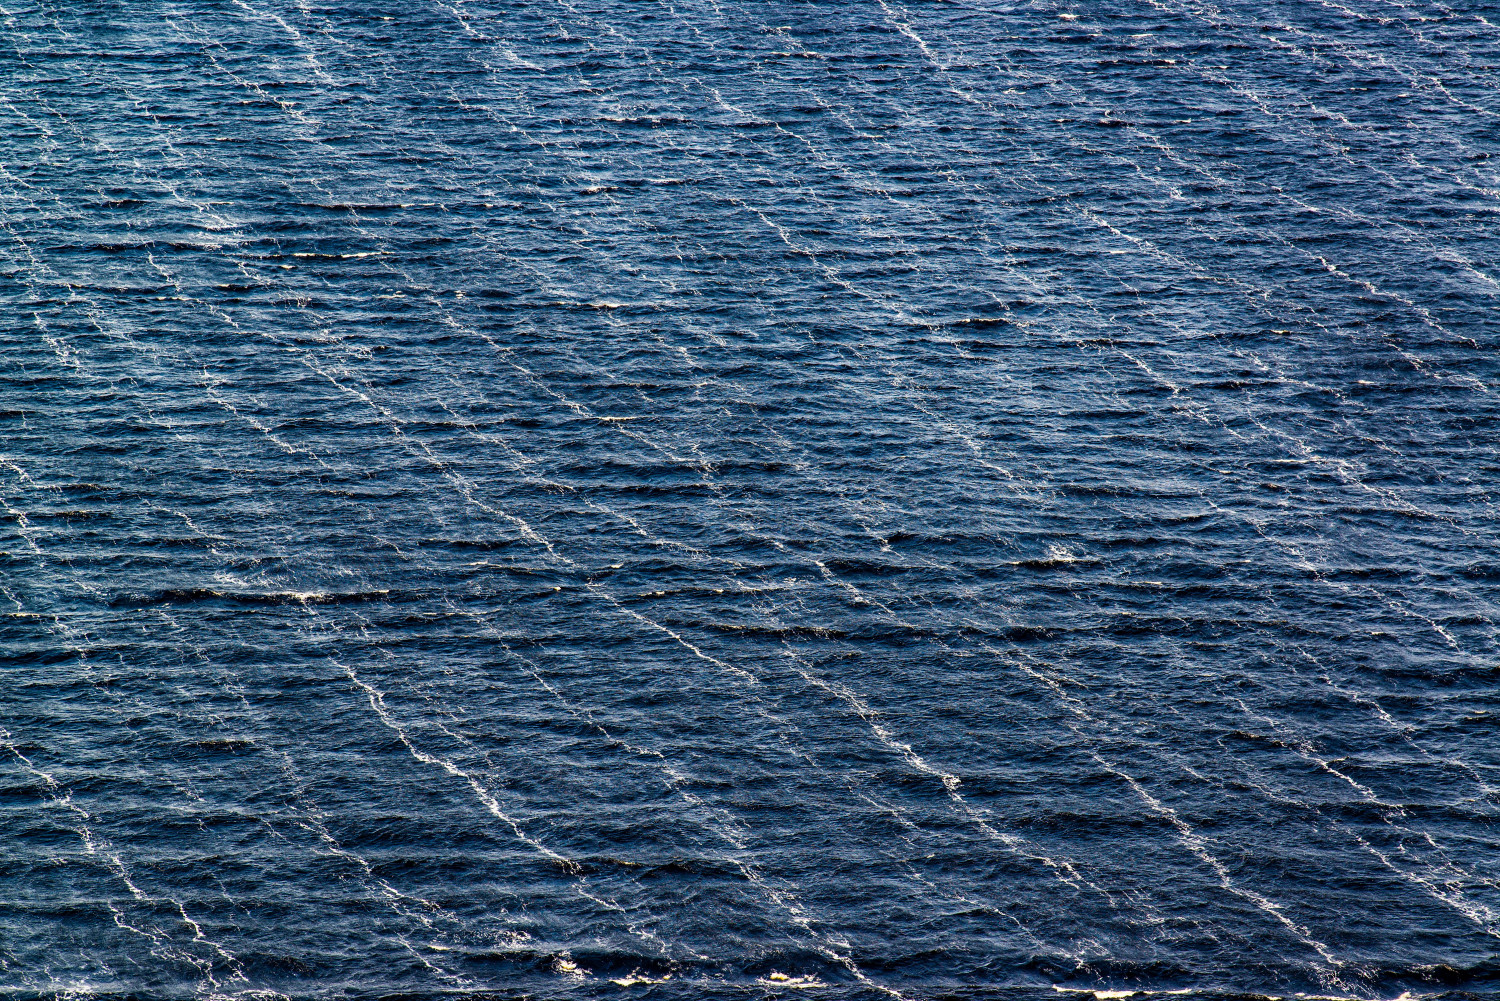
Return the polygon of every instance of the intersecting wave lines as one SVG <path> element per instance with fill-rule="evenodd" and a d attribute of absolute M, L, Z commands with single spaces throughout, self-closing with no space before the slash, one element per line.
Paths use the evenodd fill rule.
<path fill-rule="evenodd" d="M 7 305 L 0 389 L 9 685 L 1 693 L 13 856 L 29 901 L 6 922 L 0 976 L 17 990 L 285 995 L 352 983 L 369 991 L 607 993 L 670 982 L 704 995 L 797 991 L 923 997 L 959 988 L 1313 992 L 1374 998 L 1492 982 L 1496 929 L 1494 704 L 1493 393 L 1495 27 L 1469 8 L 1389 3 L 934 6 L 885 0 L 839 8 L 432 1 L 389 11 L 299 0 L 172 1 L 108 13 L 47 3 L 0 13 L 17 70 L 0 109 L 23 155 L 0 164 Z"/>

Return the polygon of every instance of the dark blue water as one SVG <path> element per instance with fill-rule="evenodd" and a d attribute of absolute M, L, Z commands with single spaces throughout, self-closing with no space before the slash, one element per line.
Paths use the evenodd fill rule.
<path fill-rule="evenodd" d="M 1462 2 L 632 2 L 431 0 L 4 0 L 0 20 L 0 500 L 0 997 L 1083 998 L 1057 990 L 1376 998 L 1500 992 L 1500 511 L 1500 6 Z"/>

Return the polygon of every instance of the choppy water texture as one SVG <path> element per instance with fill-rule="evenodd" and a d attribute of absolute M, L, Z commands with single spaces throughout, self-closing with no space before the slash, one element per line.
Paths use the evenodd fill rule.
<path fill-rule="evenodd" d="M 4 0 L 0 124 L 3 261 L 3 669 L 0 684 L 0 984 L 7 997 L 528 993 L 536 997 L 1061 997 L 1054 988 L 1392 996 L 1500 990 L 1497 462 L 1500 7 L 1418 2 L 778 3 L 396 0 Z"/>

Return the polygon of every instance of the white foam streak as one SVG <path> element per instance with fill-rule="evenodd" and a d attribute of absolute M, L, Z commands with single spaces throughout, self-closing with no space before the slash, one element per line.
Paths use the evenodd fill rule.
<path fill-rule="evenodd" d="M 1101 768 L 1125 782 L 1154 813 L 1168 821 L 1185 847 L 1214 871 L 1222 887 L 1232 894 L 1249 902 L 1292 933 L 1299 942 L 1315 951 L 1334 971 L 1343 965 L 1327 945 L 1313 938 L 1309 930 L 1286 916 L 1283 906 L 1257 892 L 1243 888 L 1233 881 L 1227 868 L 1208 849 L 1208 842 L 1180 817 L 1175 810 L 1154 797 L 1135 779 L 1097 755 L 1090 755 Z"/>

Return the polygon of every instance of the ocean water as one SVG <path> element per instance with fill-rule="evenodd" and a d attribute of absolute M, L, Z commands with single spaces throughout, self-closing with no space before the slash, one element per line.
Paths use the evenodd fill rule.
<path fill-rule="evenodd" d="M 1500 6 L 1459 1 L 741 2 L 734 0 L 0 0 L 0 553 L 0 997 L 1087 998 L 1087 991 L 1380 998 L 1500 993 L 1500 560 L 1495 481 L 1500 472 Z"/>

